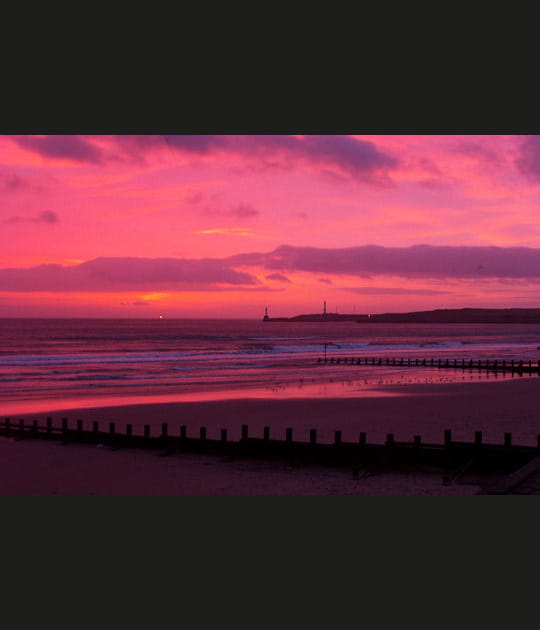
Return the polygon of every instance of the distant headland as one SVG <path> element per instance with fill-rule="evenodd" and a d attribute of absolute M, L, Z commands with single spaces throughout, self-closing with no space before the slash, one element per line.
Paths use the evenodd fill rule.
<path fill-rule="evenodd" d="M 267 309 L 262 321 L 273 322 L 328 322 L 351 321 L 362 323 L 477 323 L 521 323 L 540 324 L 540 309 L 530 308 L 489 309 L 479 308 L 444 309 L 401 313 L 364 314 L 349 314 L 327 313 L 325 307 L 322 313 L 308 314 L 302 314 L 290 317 L 269 317 Z"/>

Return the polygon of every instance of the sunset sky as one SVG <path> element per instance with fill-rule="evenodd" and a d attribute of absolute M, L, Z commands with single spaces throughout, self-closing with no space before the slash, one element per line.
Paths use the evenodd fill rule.
<path fill-rule="evenodd" d="M 0 135 L 0 317 L 262 317 L 267 305 L 271 317 L 320 312 L 325 299 L 328 311 L 373 313 L 468 307 L 540 307 L 540 136 L 484 135 L 387 135 L 365 136 L 327 135 L 224 135 L 16 136 Z"/>

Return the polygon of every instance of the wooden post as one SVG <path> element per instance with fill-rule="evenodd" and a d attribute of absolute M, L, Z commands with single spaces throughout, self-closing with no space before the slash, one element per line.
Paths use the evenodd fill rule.
<path fill-rule="evenodd" d="M 386 439 L 386 446 L 388 447 L 392 447 L 394 444 L 394 434 L 390 433 L 388 433 Z"/>
<path fill-rule="evenodd" d="M 270 439 L 270 427 L 266 426 L 265 426 L 263 430 L 263 438 L 266 442 L 267 441 Z"/>
<path fill-rule="evenodd" d="M 99 425 L 98 421 L 93 421 L 93 433 L 96 434 L 99 432 Z"/>
<path fill-rule="evenodd" d="M 64 436 L 67 432 L 68 428 L 68 419 L 66 418 L 62 418 L 62 433 Z"/>
<path fill-rule="evenodd" d="M 335 433 L 335 438 L 334 443 L 335 445 L 339 445 L 341 443 L 342 433 L 340 430 L 336 430 Z"/>
<path fill-rule="evenodd" d="M 317 432 L 316 429 L 311 429 L 310 432 L 310 444 L 315 445 L 316 443 L 317 435 L 316 437 Z"/>
<path fill-rule="evenodd" d="M 504 434 L 504 447 L 506 448 L 511 448 L 512 434 L 507 432 L 505 433 Z"/>
<path fill-rule="evenodd" d="M 248 438 L 248 425 L 242 425 L 241 432 L 241 439 L 243 440 L 247 440 Z"/>
<path fill-rule="evenodd" d="M 80 435 L 82 433 L 83 429 L 83 424 L 81 419 L 78 419 L 77 422 L 77 431 Z"/>
<path fill-rule="evenodd" d="M 291 428 L 286 428 L 286 441 L 290 443 L 291 442 L 293 441 L 293 429 Z"/>
<path fill-rule="evenodd" d="M 445 447 L 450 447 L 451 445 L 452 440 L 451 437 L 451 431 L 450 429 L 446 429 L 444 432 L 444 443 Z"/>
<path fill-rule="evenodd" d="M 144 425 L 144 437 L 145 439 L 149 439 L 150 437 L 150 425 Z"/>
<path fill-rule="evenodd" d="M 110 422 L 109 425 L 109 432 L 110 436 L 114 436 L 115 432 L 115 424 L 114 422 Z"/>
<path fill-rule="evenodd" d="M 161 438 L 166 439 L 168 435 L 168 424 L 166 423 L 162 423 L 161 428 Z"/>
<path fill-rule="evenodd" d="M 413 439 L 414 445 L 414 460 L 417 466 L 420 466 L 422 462 L 421 435 L 415 435 Z"/>
<path fill-rule="evenodd" d="M 476 431 L 475 434 L 475 439 L 474 443 L 476 447 L 477 447 L 481 446 L 482 442 L 482 432 L 480 431 Z"/>
<path fill-rule="evenodd" d="M 187 436 L 187 427 L 184 425 L 183 424 L 180 428 L 180 437 L 181 439 L 185 439 Z"/>
<path fill-rule="evenodd" d="M 220 435 L 221 441 L 222 442 L 224 443 L 227 442 L 227 429 L 222 428 L 221 431 Z"/>
<path fill-rule="evenodd" d="M 200 439 L 201 441 L 205 441 L 206 439 L 206 427 L 200 427 Z"/>

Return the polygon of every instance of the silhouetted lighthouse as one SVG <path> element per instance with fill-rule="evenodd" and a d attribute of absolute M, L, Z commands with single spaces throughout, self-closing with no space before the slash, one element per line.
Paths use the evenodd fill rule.
<path fill-rule="evenodd" d="M 326 315 L 326 301 L 324 301 L 323 306 L 323 315 Z"/>
<path fill-rule="evenodd" d="M 265 314 L 263 318 L 263 321 L 268 321 L 269 319 L 268 313 L 268 309 L 269 308 L 265 307 Z"/>

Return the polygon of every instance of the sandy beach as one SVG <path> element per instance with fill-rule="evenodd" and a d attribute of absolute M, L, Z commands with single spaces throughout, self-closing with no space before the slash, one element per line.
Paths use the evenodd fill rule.
<path fill-rule="evenodd" d="M 126 423 L 132 423 L 134 432 L 142 432 L 145 424 L 151 425 L 153 435 L 159 431 L 162 423 L 168 423 L 170 435 L 178 435 L 180 425 L 186 425 L 188 435 L 198 435 L 200 426 L 207 426 L 208 438 L 218 437 L 221 428 L 227 428 L 230 440 L 240 438 L 242 424 L 247 424 L 251 436 L 262 436 L 264 426 L 269 426 L 272 438 L 284 437 L 286 427 L 293 427 L 294 439 L 309 440 L 309 429 L 317 429 L 318 441 L 332 442 L 335 430 L 341 430 L 344 441 L 357 441 L 360 432 L 366 432 L 369 442 L 383 442 L 388 433 L 393 433 L 396 440 L 412 440 L 414 435 L 420 435 L 424 441 L 442 442 L 444 429 L 451 429 L 455 440 L 473 440 L 475 431 L 483 431 L 485 441 L 502 442 L 504 433 L 511 432 L 514 444 L 535 445 L 540 430 L 540 379 L 523 378 L 500 382 L 431 384 L 386 387 L 380 392 L 385 395 L 353 398 L 296 398 L 284 399 L 238 398 L 197 402 L 151 403 L 71 409 L 52 409 L 47 412 L 13 416 L 13 421 L 22 418 L 44 420 L 49 415 L 58 426 L 64 416 L 74 425 L 76 419 L 82 419 L 86 427 L 96 420 L 104 423 L 115 422 L 118 430 L 124 430 Z"/>
<path fill-rule="evenodd" d="M 156 435 L 162 423 L 168 423 L 169 434 L 178 434 L 180 425 L 186 425 L 188 435 L 197 435 L 200 427 L 206 426 L 208 438 L 217 437 L 221 428 L 227 428 L 231 440 L 239 439 L 242 424 L 247 424 L 251 436 L 262 435 L 264 426 L 271 427 L 271 437 L 282 438 L 287 427 L 293 427 L 295 439 L 308 439 L 310 429 L 317 428 L 319 441 L 332 441 L 335 430 L 342 430 L 343 441 L 357 441 L 360 431 L 366 432 L 368 442 L 382 443 L 388 433 L 393 433 L 396 440 L 412 440 L 414 435 L 421 435 L 424 441 L 441 443 L 445 429 L 451 429 L 455 440 L 472 440 L 476 431 L 482 431 L 486 442 L 502 443 L 505 432 L 511 432 L 514 444 L 534 445 L 540 431 L 540 386 L 535 378 L 500 382 L 393 387 L 393 396 L 328 399 L 238 399 L 218 401 L 114 406 L 30 414 L 26 418 L 42 420 L 49 415 L 57 425 L 65 416 L 73 423 L 80 418 L 85 424 L 95 420 L 105 423 L 115 422 L 120 431 L 130 422 L 137 433 L 148 423 Z M 169 456 L 133 449 L 116 451 L 103 447 L 8 439 L 0 440 L 0 494 L 376 494 L 473 494 L 480 489 L 480 484 L 443 484 L 441 474 L 389 472 L 363 475 L 355 481 L 348 470 L 316 467 L 296 467 L 284 462 L 233 460 L 211 456 L 179 454 Z"/>
<path fill-rule="evenodd" d="M 481 487 L 475 484 L 444 486 L 442 473 L 404 473 L 382 472 L 353 479 L 349 469 L 314 466 L 293 466 L 285 462 L 271 462 L 247 459 L 235 460 L 216 456 L 181 454 L 165 456 L 161 453 L 131 449 L 113 450 L 109 448 L 86 445 L 64 445 L 60 443 L 0 438 L 0 494 L 5 495 L 374 495 L 445 494 L 452 495 L 473 494 Z"/>

